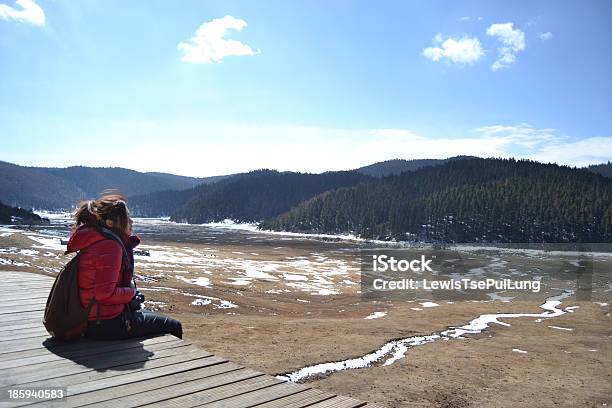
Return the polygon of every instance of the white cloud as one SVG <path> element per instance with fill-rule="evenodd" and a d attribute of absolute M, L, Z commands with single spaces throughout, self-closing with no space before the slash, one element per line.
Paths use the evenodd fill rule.
<path fill-rule="evenodd" d="M 504 68 L 507 68 L 514 64 L 516 60 L 516 54 L 525 49 L 525 37 L 524 32 L 517 28 L 514 28 L 513 23 L 509 22 L 510 23 L 502 23 L 492 24 L 487 30 L 487 35 L 495 37 L 501 44 L 498 49 L 499 57 L 490 68 L 494 71 Z"/>
<path fill-rule="evenodd" d="M 530 149 L 535 148 L 544 144 L 559 141 L 562 137 L 555 135 L 555 129 L 550 128 L 538 129 L 526 123 L 522 123 L 517 125 L 495 125 L 480 127 L 473 130 L 484 138 L 494 137 L 503 139 L 506 145 L 511 145 Z"/>
<path fill-rule="evenodd" d="M 259 54 L 261 50 L 254 50 L 248 45 L 236 40 L 225 39 L 225 37 L 230 30 L 240 31 L 247 26 L 247 22 L 229 15 L 224 16 L 226 17 L 214 19 L 201 25 L 196 32 L 194 37 L 190 38 L 187 42 L 179 42 L 178 49 L 184 52 L 181 61 L 192 63 L 205 63 L 220 62 L 224 57 L 231 56 L 250 56 Z"/>
<path fill-rule="evenodd" d="M 483 19 L 484 18 L 480 16 L 478 17 L 463 16 L 458 18 L 458 21 L 465 22 L 471 21 L 474 20 L 482 21 Z"/>
<path fill-rule="evenodd" d="M 474 63 L 480 59 L 485 54 L 478 38 L 465 36 L 459 39 L 450 37 L 444 39 L 443 35 L 439 33 L 432 40 L 434 46 L 423 49 L 423 55 L 433 61 L 437 61 L 446 60 L 461 66 Z"/>
<path fill-rule="evenodd" d="M 43 26 L 45 23 L 45 15 L 42 8 L 32 0 L 16 0 L 16 4 L 20 9 L 16 8 L 4 4 L 0 4 L 0 19 L 9 20 L 13 20 L 38 26 Z"/>
<path fill-rule="evenodd" d="M 528 156 L 531 159 L 543 162 L 553 162 L 575 166 L 584 166 L 602 163 L 612 160 L 612 137 L 591 137 L 568 142 L 554 142 L 544 145 L 536 152 Z"/>
<path fill-rule="evenodd" d="M 577 140 L 572 140 L 566 136 L 558 135 L 555 129 L 545 128 L 539 129 L 525 123 L 515 125 L 496 125 L 480 127 L 474 130 L 476 134 L 485 139 L 493 138 L 501 142 L 500 147 L 508 154 L 518 157 L 531 159 L 546 163 L 550 162 L 575 166 L 583 166 L 610 161 L 612 157 L 612 137 L 589 137 Z"/>
<path fill-rule="evenodd" d="M 553 36 L 552 32 L 543 32 L 545 33 L 540 33 L 539 36 L 540 39 L 545 41 L 551 39 Z"/>

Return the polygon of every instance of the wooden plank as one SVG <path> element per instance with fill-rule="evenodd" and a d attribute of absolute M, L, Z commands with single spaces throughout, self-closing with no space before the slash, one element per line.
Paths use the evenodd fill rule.
<path fill-rule="evenodd" d="M 0 332 L 0 345 L 7 341 L 13 341 L 17 342 L 22 339 L 44 336 L 42 335 L 48 335 L 47 331 L 43 328 L 39 327 L 35 327 L 33 328 L 23 328 L 21 329 L 4 331 Z"/>
<path fill-rule="evenodd" d="M 11 292 L 6 294 L 0 294 L 0 302 L 19 300 L 23 299 L 23 294 Z M 44 298 L 44 299 L 48 298 L 49 290 L 45 290 L 43 291 L 34 291 L 28 292 L 29 298 L 35 299 Z"/>
<path fill-rule="evenodd" d="M 36 328 L 32 329 L 26 329 L 18 330 L 14 331 L 0 332 L 0 345 L 7 341 L 12 341 L 17 342 L 24 339 L 34 338 L 38 338 L 41 336 L 48 336 L 48 332 L 43 328 Z"/>
<path fill-rule="evenodd" d="M 154 381 L 150 382 L 157 387 L 162 386 L 163 382 L 169 380 L 165 377 L 172 378 L 178 378 L 179 373 L 189 372 L 187 374 L 196 378 L 202 378 L 244 368 L 239 365 L 217 356 L 208 356 L 202 357 L 202 354 L 194 353 L 189 355 L 198 358 L 160 367 L 128 373 L 113 377 L 100 379 L 80 384 L 68 386 L 70 395 L 75 395 L 109 388 L 113 388 L 113 395 L 116 396 L 120 386 L 128 385 L 134 383 L 138 383 L 137 387 L 141 390 L 145 381 L 156 380 L 163 376 L 164 380 Z"/>
<path fill-rule="evenodd" d="M 2 376 L 6 378 L 0 378 L 0 384 L 5 385 L 1 381 L 7 381 L 6 377 L 11 377 L 17 379 L 28 374 L 35 373 L 39 375 L 49 372 L 52 377 L 60 376 L 65 372 L 70 373 L 73 368 L 88 368 L 95 369 L 99 366 L 103 368 L 106 367 L 112 367 L 114 362 L 117 361 L 119 366 L 122 362 L 131 363 L 129 362 L 139 361 L 143 358 L 156 356 L 160 350 L 171 349 L 187 345 L 180 340 L 176 339 L 175 341 L 160 343 L 149 346 L 136 347 L 128 350 L 128 352 L 113 352 L 112 350 L 106 353 L 67 358 L 63 358 L 23 365 L 11 366 L 2 369 Z"/>
<path fill-rule="evenodd" d="M 46 284 L 53 283 L 54 278 L 48 277 L 33 278 L 29 277 L 23 277 L 7 276 L 0 272 L 0 279 L 4 282 L 8 284 L 30 283 L 37 284 L 42 283 Z M 34 276 L 36 275 L 31 275 Z"/>
<path fill-rule="evenodd" d="M 41 326 L 43 326 L 43 318 L 44 312 L 37 315 L 39 316 L 24 317 L 20 319 L 16 320 L 6 321 L 0 320 L 0 324 L 2 327 L 6 327 L 18 325 L 33 324 L 37 324 Z"/>
<path fill-rule="evenodd" d="M 53 277 L 42 276 L 40 275 L 28 274 L 31 276 L 38 276 L 34 278 L 14 276 L 8 275 L 0 271 L 0 278 L 3 282 L 12 283 L 35 282 L 33 283 L 45 282 L 43 283 L 53 282 L 55 278 Z"/>
<path fill-rule="evenodd" d="M 112 403 L 118 398 L 126 397 L 146 393 L 157 390 L 164 387 L 179 385 L 193 381 L 198 381 L 206 378 L 213 377 L 240 371 L 245 369 L 234 363 L 228 363 L 224 364 L 217 364 L 192 370 L 174 373 L 174 374 L 144 380 L 127 384 L 114 386 L 111 393 L 108 388 L 98 390 L 90 392 L 82 393 L 72 396 L 72 390 L 69 391 L 70 396 L 67 402 L 72 407 L 77 407 L 89 404 L 93 402 L 99 403 L 105 401 Z"/>
<path fill-rule="evenodd" d="M 8 285 L 28 284 L 37 285 L 43 284 L 48 285 L 52 284 L 54 280 L 52 279 L 42 279 L 34 278 L 36 279 L 27 278 L 27 280 L 8 277 L 3 276 L 0 273 L 0 280 L 2 280 L 3 284 Z"/>
<path fill-rule="evenodd" d="M 180 348 L 187 344 L 178 339 L 175 341 L 156 344 L 140 349 L 133 349 L 128 353 L 108 353 L 101 355 L 85 356 L 74 361 L 67 359 L 11 368 L 2 370 L 2 377 L 0 377 L 0 386 L 7 386 L 63 376 L 91 370 L 101 370 L 116 369 L 121 370 L 121 366 L 137 362 L 142 362 L 151 359 L 161 358 L 176 354 L 181 352 Z"/>
<path fill-rule="evenodd" d="M 256 406 L 256 405 L 272 401 L 284 397 L 297 394 L 308 389 L 304 386 L 292 383 L 279 383 L 272 386 L 216 401 L 198 406 L 209 408 L 246 408 Z"/>
<path fill-rule="evenodd" d="M 0 302 L 6 302 L 18 300 L 46 298 L 49 295 L 51 288 L 28 288 L 26 289 L 14 289 L 0 290 Z"/>
<path fill-rule="evenodd" d="M 57 386 L 64 386 L 67 384 L 77 385 L 75 384 L 82 384 L 109 378 L 117 377 L 129 374 L 135 374 L 149 370 L 179 364 L 183 364 L 187 365 L 192 364 L 197 365 L 199 359 L 210 357 L 210 356 L 202 357 L 201 351 L 196 352 L 190 351 L 184 352 L 177 356 L 173 356 L 147 361 L 143 364 L 139 362 L 130 364 L 123 366 L 121 371 L 116 370 L 98 371 L 91 371 L 50 379 L 46 379 L 27 383 L 28 386 L 38 386 L 42 387 Z"/>
<path fill-rule="evenodd" d="M 51 280 L 55 277 L 49 275 L 45 275 L 36 273 L 32 273 L 25 271 L 0 271 L 0 277 L 8 279 L 34 280 Z"/>
<path fill-rule="evenodd" d="M 41 325 L 43 320 L 44 315 L 44 311 L 37 311 L 35 312 L 28 312 L 20 314 L 23 317 L 19 318 L 17 315 L 0 315 L 0 327 L 1 327 L 23 323 L 25 324 L 30 323 L 40 322 Z"/>
<path fill-rule="evenodd" d="M 10 304 L 0 304 L 0 311 L 4 312 L 7 311 L 10 312 L 4 314 L 10 314 L 11 310 L 13 310 L 17 312 L 21 311 L 25 308 L 36 310 L 41 310 L 44 314 L 44 310 L 46 305 L 46 299 L 41 299 L 40 301 L 32 302 L 34 301 L 26 302 L 20 302 L 23 304 L 18 304 L 14 305 Z"/>
<path fill-rule="evenodd" d="M 21 302 L 21 304 L 16 304 L 10 303 L 0 304 L 0 310 L 3 314 L 7 314 L 18 313 L 23 311 L 27 311 L 44 310 L 46 304 L 46 300 L 42 299 L 41 300 L 37 300 L 26 302 Z"/>
<path fill-rule="evenodd" d="M 355 408 L 362 407 L 366 405 L 366 403 L 352 398 L 341 396 L 336 396 L 332 398 L 321 402 L 310 405 L 309 408 Z"/>
<path fill-rule="evenodd" d="M 26 290 L 22 291 L 12 290 L 9 292 L 0 292 L 0 302 L 5 303 L 29 299 L 46 299 L 50 293 L 50 289 L 45 289 L 43 290 L 37 289 L 33 290 Z"/>
<path fill-rule="evenodd" d="M 44 311 L 45 307 L 45 303 L 41 303 L 39 304 L 25 305 L 13 307 L 9 307 L 5 308 L 0 307 L 0 315 L 18 313 L 25 312 L 40 311 Z"/>
<path fill-rule="evenodd" d="M 40 286 L 42 285 L 32 285 L 14 286 L 4 285 L 4 283 L 0 289 L 0 299 L 4 299 L 4 296 L 13 297 L 17 295 L 22 297 L 29 294 L 34 293 L 50 293 L 52 286 L 50 285 Z"/>
<path fill-rule="evenodd" d="M 176 354 L 179 347 L 176 348 L 158 351 L 150 354 L 146 353 L 141 353 L 115 356 L 114 360 L 110 362 L 102 362 L 93 366 L 76 365 L 56 368 L 55 370 L 48 367 L 45 370 L 20 372 L 16 375 L 11 373 L 4 377 L 5 373 L 0 379 L 0 388 L 11 387 L 38 382 L 49 384 L 54 379 L 65 379 L 57 381 L 62 386 L 66 386 L 65 377 L 88 372 L 95 374 L 91 377 L 96 378 L 98 373 L 104 371 L 112 371 L 120 373 L 124 373 L 132 368 L 126 367 L 143 366 L 146 361 L 159 359 L 163 359 Z"/>
<path fill-rule="evenodd" d="M 37 298 L 39 299 L 34 299 L 12 300 L 0 301 L 0 309 L 4 310 L 5 309 L 17 309 L 22 306 L 39 305 L 44 305 L 48 302 L 46 298 Z"/>
<path fill-rule="evenodd" d="M 0 276 L 0 280 L 2 281 L 2 288 L 8 287 L 9 285 L 13 286 L 16 285 L 22 285 L 27 283 L 23 282 L 7 280 L 5 279 Z M 35 285 L 46 285 L 51 286 L 53 285 L 53 281 L 48 282 L 46 281 L 37 281 L 33 282 L 29 282 L 32 287 Z"/>
<path fill-rule="evenodd" d="M 152 406 L 188 407 L 222 398 L 221 394 L 226 396 L 238 394 L 242 390 L 246 388 L 253 389 L 266 387 L 275 383 L 272 378 L 254 370 L 244 368 L 223 374 L 182 383 L 145 392 L 117 398 L 113 400 L 91 404 L 92 407 L 128 408 L 141 406 L 147 404 Z"/>
<path fill-rule="evenodd" d="M 18 282 L 31 281 L 36 282 L 40 281 L 49 282 L 53 282 L 54 277 L 49 276 L 45 276 L 33 274 L 27 274 L 24 278 L 25 273 L 19 276 L 15 275 L 11 275 L 4 272 L 0 271 L 0 278 L 4 282 L 12 282 L 16 281 Z"/>
<path fill-rule="evenodd" d="M 10 338 L 10 336 L 31 333 L 38 332 L 42 332 L 47 333 L 45 327 L 40 323 L 32 323 L 19 325 L 3 326 L 0 332 L 0 338 L 6 336 Z"/>
<path fill-rule="evenodd" d="M 14 278 L 18 278 L 25 279 L 25 278 L 32 279 L 52 279 L 52 277 L 46 274 L 35 273 L 31 272 L 23 271 L 10 271 L 2 270 L 4 271 L 0 271 L 0 276 L 5 276 Z"/>
<path fill-rule="evenodd" d="M 52 282 L 44 282 L 36 283 L 38 282 L 18 283 L 5 283 L 4 281 L 0 287 L 0 294 L 9 294 L 16 291 L 20 292 L 29 291 L 43 291 L 51 289 L 52 285 Z"/>
<path fill-rule="evenodd" d="M 0 279 L 15 280 L 22 280 L 20 281 L 27 280 L 52 280 L 53 277 L 46 275 L 37 274 L 24 272 L 17 272 L 13 273 L 4 271 L 0 271 Z"/>
<path fill-rule="evenodd" d="M 24 341 L 15 342 L 7 341 L 0 341 L 0 355 L 10 353 L 13 351 L 18 351 L 23 349 L 44 347 L 43 343 L 48 339 L 51 339 L 51 336 L 47 334 L 48 335 L 42 335 L 38 337 L 34 338 L 25 339 Z"/>
<path fill-rule="evenodd" d="M 39 286 L 43 285 L 50 286 L 54 283 L 54 279 L 48 280 L 30 280 L 28 277 L 28 280 L 14 280 L 3 278 L 0 273 L 0 279 L 3 283 L 2 288 L 19 285 L 26 286 L 28 285 L 33 286 Z"/>
<path fill-rule="evenodd" d="M 0 299 L 0 308 L 3 308 L 15 306 L 35 304 L 46 304 L 47 296 L 41 297 L 36 298 L 28 297 L 21 299 L 12 300 Z"/>
<path fill-rule="evenodd" d="M 33 339 L 40 339 L 42 335 L 43 336 L 48 336 L 48 333 L 44 332 L 41 332 L 37 333 L 29 333 L 17 335 L 15 335 L 14 339 L 8 340 L 4 339 L 0 340 L 0 347 L 4 347 L 2 346 L 7 342 L 19 343 L 17 342 Z"/>
<path fill-rule="evenodd" d="M 10 284 L 19 283 L 29 283 L 27 282 L 36 283 L 53 283 L 54 278 L 49 278 L 45 277 L 39 278 L 29 278 L 31 277 L 23 278 L 25 277 L 8 276 L 0 271 L 0 279 L 4 283 Z"/>
<path fill-rule="evenodd" d="M 171 341 L 177 341 L 176 337 L 172 336 L 154 338 L 160 341 L 150 342 L 139 342 L 133 341 L 129 342 L 125 341 L 116 345 L 112 344 L 108 344 L 101 346 L 92 346 L 90 342 L 88 347 L 74 350 L 66 349 L 61 352 L 56 351 L 42 350 L 43 352 L 33 355 L 23 355 L 7 360 L 0 361 L 0 370 L 11 368 L 20 367 L 35 364 L 45 363 L 51 361 L 61 361 L 65 359 L 77 360 L 86 356 L 91 356 L 108 353 L 129 353 L 132 349 L 142 347 L 147 347 L 152 344 L 159 344 Z M 200 349 L 196 349 L 202 354 L 209 356 L 213 354 Z"/>
<path fill-rule="evenodd" d="M 51 288 L 53 283 L 51 282 L 23 282 L 19 283 L 15 282 L 16 283 L 7 283 L 2 285 L 1 290 L 2 293 L 9 293 L 14 290 L 25 291 L 33 289 L 40 289 Z"/>
<path fill-rule="evenodd" d="M 30 321 L 26 320 L 27 321 L 16 321 L 7 323 L 2 325 L 2 329 L 7 331 L 12 330 L 17 330 L 33 328 L 45 328 L 42 324 L 41 319 L 35 319 Z"/>
<path fill-rule="evenodd" d="M 30 340 L 22 342 L 25 348 L 10 353 L 0 354 L 0 362 L 10 360 L 50 354 L 53 355 L 57 354 L 67 358 L 73 358 L 90 354 L 96 354 L 116 350 L 120 350 L 177 340 L 173 335 L 166 335 L 148 338 L 135 338 L 123 340 L 111 341 L 99 341 L 83 338 L 74 342 L 65 342 L 57 341 L 51 338 L 35 341 Z"/>
<path fill-rule="evenodd" d="M 18 295 L 22 296 L 26 294 L 39 294 L 44 293 L 48 294 L 51 290 L 51 286 L 42 286 L 38 285 L 34 286 L 33 285 L 19 286 L 10 286 L 2 284 L 0 288 L 0 299 L 4 299 L 6 297 L 14 297 Z"/>
<path fill-rule="evenodd" d="M 10 367 L 2 369 L 1 373 L 4 378 L 0 378 L 0 385 L 2 386 L 25 383 L 26 382 L 38 381 L 38 377 L 50 379 L 89 370 L 102 370 L 111 369 L 125 365 L 145 361 L 148 359 L 154 359 L 177 355 L 184 348 L 189 345 L 178 340 L 150 345 L 145 348 L 135 348 L 118 353 L 111 352 L 95 355 L 89 355 L 79 358 L 67 359 L 67 358 L 22 366 Z"/>
<path fill-rule="evenodd" d="M 3 315 L 0 316 L 0 326 L 8 322 L 21 321 L 27 319 L 40 318 L 41 320 L 44 314 L 44 311 L 37 311 L 33 312 L 28 312 Z"/>
<path fill-rule="evenodd" d="M 137 338 L 115 341 L 97 341 L 84 338 L 75 342 L 62 342 L 49 339 L 45 342 L 39 342 L 38 348 L 30 349 L 4 354 L 0 354 L 0 364 L 8 363 L 8 361 L 15 360 L 23 361 L 24 365 L 36 362 L 27 359 L 29 358 L 46 356 L 47 358 L 55 356 L 59 359 L 66 358 L 74 358 L 92 354 L 97 354 L 112 351 L 118 352 L 123 350 L 176 340 L 175 336 L 169 335 L 165 335 L 146 339 Z M 53 359 L 44 361 L 50 361 Z"/>
<path fill-rule="evenodd" d="M 308 389 L 302 392 L 257 405 L 256 408 L 301 408 L 306 407 L 318 402 L 321 402 L 334 397 L 334 394 L 315 389 Z"/>
<path fill-rule="evenodd" d="M 161 384 L 168 381 L 172 381 L 173 377 L 183 372 L 188 372 L 194 376 L 198 375 L 201 377 L 210 376 L 243 368 L 236 364 L 215 356 L 210 356 L 180 364 L 175 364 L 150 370 L 142 370 L 134 373 L 130 373 L 95 380 L 85 383 L 67 386 L 68 397 L 66 404 L 71 407 L 79 407 L 92 401 L 99 402 L 105 401 L 132 394 L 136 388 L 144 393 L 144 381 L 148 381 L 148 385 L 155 389 Z M 35 407 L 45 406 L 45 401 L 31 405 Z"/>

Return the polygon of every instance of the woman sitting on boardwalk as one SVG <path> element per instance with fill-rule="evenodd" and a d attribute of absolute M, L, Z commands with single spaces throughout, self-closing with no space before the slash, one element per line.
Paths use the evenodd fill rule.
<path fill-rule="evenodd" d="M 82 202 L 76 210 L 73 231 L 67 245 L 67 252 L 81 251 L 78 267 L 80 302 L 85 308 L 95 296 L 96 302 L 90 311 L 85 336 L 93 339 L 104 340 L 116 340 L 158 334 L 171 334 L 182 339 L 182 327 L 180 321 L 155 313 L 140 309 L 140 304 L 135 297 L 137 293 L 133 279 L 134 262 L 133 250 L 140 242 L 139 238 L 132 234 L 132 220 L 129 216 L 125 198 L 119 194 L 106 194 L 95 200 Z M 117 240 L 109 239 L 109 236 L 120 239 L 124 247 Z"/>

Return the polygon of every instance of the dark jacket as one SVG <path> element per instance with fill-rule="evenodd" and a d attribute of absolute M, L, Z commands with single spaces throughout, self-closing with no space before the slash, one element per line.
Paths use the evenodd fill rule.
<path fill-rule="evenodd" d="M 134 296 L 136 289 L 128 287 L 132 279 L 133 267 L 133 259 L 132 248 L 138 245 L 140 241 L 138 237 L 124 235 L 122 239 L 127 250 L 130 264 L 126 265 L 123 261 L 123 251 L 119 243 L 105 238 L 102 234 L 93 228 L 82 227 L 73 232 L 67 244 L 67 252 L 82 251 L 80 256 L 78 273 L 80 294 L 80 300 L 83 307 L 87 306 L 94 295 L 98 303 L 99 311 L 99 316 L 101 320 L 111 319 L 119 315 Z M 96 320 L 97 316 L 96 305 L 90 311 L 88 320 Z"/>

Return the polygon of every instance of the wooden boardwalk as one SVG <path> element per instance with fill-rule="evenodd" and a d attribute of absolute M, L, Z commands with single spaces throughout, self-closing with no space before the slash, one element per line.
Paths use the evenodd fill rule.
<path fill-rule="evenodd" d="M 9 406 L 106 407 L 121 408 L 145 406 L 150 407 L 227 407 L 298 408 L 302 407 L 325 408 L 354 408 L 374 405 L 310 388 L 304 385 L 288 383 L 213 355 L 171 335 L 111 342 L 85 340 L 69 343 L 56 342 L 49 337 L 42 324 L 42 318 L 47 296 L 53 281 L 50 277 L 28 273 L 0 271 L 0 407 Z M 21 388 L 65 387 L 68 396 L 64 401 L 7 402 L 8 389 Z"/>

